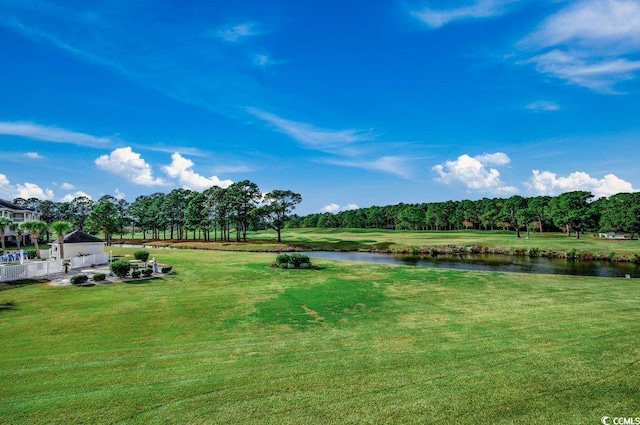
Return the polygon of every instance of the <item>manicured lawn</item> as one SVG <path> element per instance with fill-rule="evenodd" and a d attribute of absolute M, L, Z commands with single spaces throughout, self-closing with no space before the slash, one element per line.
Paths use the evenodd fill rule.
<path fill-rule="evenodd" d="M 593 254 L 623 256 L 629 257 L 633 254 L 640 254 L 640 241 L 636 240 L 631 241 L 604 239 L 586 233 L 577 241 L 574 236 L 569 237 L 562 233 L 531 233 L 528 239 L 524 231 L 521 238 L 516 238 L 514 232 L 500 231 L 396 231 L 369 229 L 285 229 L 282 234 L 283 243 L 277 244 L 275 231 L 249 232 L 247 243 L 225 242 L 205 242 L 189 239 L 178 241 L 161 240 L 149 244 L 160 246 L 169 246 L 181 248 L 210 249 L 232 251 L 274 251 L 291 249 L 314 250 L 369 251 L 396 252 L 410 252 L 415 248 L 439 246 L 480 246 L 492 248 L 502 248 L 507 251 L 512 248 L 526 251 L 531 248 L 542 251 L 563 253 L 573 250 L 577 252 L 587 251 Z"/>
<path fill-rule="evenodd" d="M 152 257 L 173 265 L 176 273 L 147 283 L 99 285 L 91 288 L 57 287 L 35 284 L 0 292 L 0 334 L 2 342 L 0 361 L 0 424 L 102 423 L 147 424 L 181 423 L 242 424 L 285 423 L 553 423 L 572 424 L 599 423 L 601 416 L 639 416 L 640 381 L 638 331 L 640 320 L 640 284 L 635 280 L 469 272 L 321 261 L 313 271 L 270 269 L 276 254 L 173 250 L 152 250 Z M 115 254 L 135 250 L 115 249 Z"/>

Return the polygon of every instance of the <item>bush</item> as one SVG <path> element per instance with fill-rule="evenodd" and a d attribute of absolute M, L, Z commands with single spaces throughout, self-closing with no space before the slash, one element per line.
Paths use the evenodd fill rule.
<path fill-rule="evenodd" d="M 110 266 L 110 269 L 117 277 L 121 278 L 125 278 L 129 272 L 131 268 L 131 266 L 129 262 L 122 260 L 117 260 L 113 262 L 112 262 Z"/>
<path fill-rule="evenodd" d="M 311 263 L 309 257 L 303 254 L 294 253 L 290 255 L 286 254 L 279 254 L 276 258 L 276 265 L 282 269 L 311 269 Z"/>
<path fill-rule="evenodd" d="M 532 258 L 535 258 L 540 256 L 540 252 L 539 248 L 529 248 L 528 251 L 528 256 Z"/>
<path fill-rule="evenodd" d="M 93 279 L 93 281 L 97 282 L 106 280 L 106 275 L 103 273 L 97 273 L 99 274 L 95 274 L 92 279 Z"/>
<path fill-rule="evenodd" d="M 143 277 L 150 277 L 152 275 L 153 271 L 151 268 L 141 269 L 141 273 Z"/>
<path fill-rule="evenodd" d="M 88 281 L 88 276 L 83 274 L 79 274 L 79 275 L 72 276 L 70 279 L 70 282 L 74 285 L 76 285 L 84 283 Z"/>
<path fill-rule="evenodd" d="M 166 266 L 162 267 L 161 272 L 167 274 L 165 273 L 169 273 L 172 269 L 172 266 Z"/>
<path fill-rule="evenodd" d="M 34 249 L 24 249 L 24 251 L 27 255 L 29 259 L 33 259 L 36 258 L 37 254 L 36 250 Z"/>
<path fill-rule="evenodd" d="M 132 278 L 139 278 L 141 275 L 141 271 L 137 269 L 136 269 L 131 272 Z"/>
<path fill-rule="evenodd" d="M 150 253 L 147 251 L 140 250 L 142 251 L 138 251 L 134 252 L 134 258 L 143 262 L 145 262 L 148 260 Z"/>

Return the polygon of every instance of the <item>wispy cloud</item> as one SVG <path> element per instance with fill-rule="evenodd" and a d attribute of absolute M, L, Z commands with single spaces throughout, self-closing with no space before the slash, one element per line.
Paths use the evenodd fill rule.
<path fill-rule="evenodd" d="M 272 125 L 274 129 L 282 133 L 303 144 L 305 147 L 322 151 L 328 153 L 344 155 L 353 155 L 354 151 L 349 151 L 349 146 L 355 143 L 369 141 L 373 140 L 374 138 L 370 131 L 366 131 L 353 129 L 341 130 L 332 130 L 320 128 L 310 124 L 286 119 L 274 114 L 251 107 L 246 109 L 250 114 Z"/>
<path fill-rule="evenodd" d="M 60 143 L 66 143 L 90 147 L 101 147 L 115 143 L 112 138 L 95 136 L 84 133 L 49 126 L 45 126 L 29 122 L 0 122 L 0 135 L 23 137 L 29 139 Z"/>
<path fill-rule="evenodd" d="M 479 0 L 472 4 L 464 7 L 445 9 L 435 9 L 428 7 L 410 12 L 415 17 L 430 27 L 436 29 L 453 22 L 457 21 L 475 19 L 484 19 L 503 15 L 509 10 L 509 6 L 519 1 L 517 0 Z"/>
<path fill-rule="evenodd" d="M 365 169 L 375 171 L 381 171 L 387 173 L 396 175 L 405 179 L 411 179 L 411 171 L 406 158 L 395 156 L 385 156 L 380 158 L 372 160 L 326 160 L 325 162 L 330 164 L 348 167 Z"/>
<path fill-rule="evenodd" d="M 36 152 L 28 152 L 24 154 L 25 157 L 30 159 L 39 160 L 44 158 L 43 156 Z"/>
<path fill-rule="evenodd" d="M 616 83 L 634 78 L 640 69 L 640 60 L 636 60 L 640 47 L 640 3 L 636 0 L 583 0 L 572 3 L 555 14 L 544 20 L 536 30 L 518 43 L 519 49 L 535 54 L 520 64 L 534 64 L 538 72 L 602 93 L 618 93 L 613 87 Z"/>
<path fill-rule="evenodd" d="M 219 37 L 228 42 L 236 43 L 248 37 L 255 36 L 261 33 L 256 29 L 256 24 L 249 22 L 245 23 L 225 26 L 226 27 L 221 28 L 216 32 Z"/>
<path fill-rule="evenodd" d="M 525 106 L 526 109 L 535 112 L 545 112 L 556 111 L 560 110 L 560 106 L 556 102 L 550 101 L 538 100 L 540 101 L 535 101 L 530 103 Z"/>
<path fill-rule="evenodd" d="M 455 160 L 446 161 L 442 164 L 436 165 L 431 169 L 440 176 L 435 180 L 444 184 L 461 184 L 469 190 L 478 191 L 490 192 L 501 195 L 513 194 L 518 190 L 514 187 L 505 185 L 502 181 L 500 172 L 494 168 L 486 168 L 490 165 L 498 166 L 510 164 L 510 158 L 505 154 L 501 152 L 491 154 L 485 154 L 472 157 L 466 154 L 461 155 Z"/>
<path fill-rule="evenodd" d="M 547 171 L 532 170 L 532 177 L 524 184 L 528 189 L 537 195 L 557 195 L 568 191 L 581 190 L 590 191 L 597 197 L 604 197 L 623 192 L 633 192 L 637 190 L 632 187 L 632 184 L 612 174 L 605 175 L 602 179 L 595 178 L 584 172 L 574 172 L 566 176 L 559 176 L 555 173 Z"/>

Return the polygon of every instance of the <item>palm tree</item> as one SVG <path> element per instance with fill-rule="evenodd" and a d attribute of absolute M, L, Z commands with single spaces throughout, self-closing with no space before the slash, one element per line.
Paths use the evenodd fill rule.
<path fill-rule="evenodd" d="M 73 227 L 72 224 L 66 221 L 56 221 L 51 223 L 49 227 L 52 231 L 56 233 L 59 247 L 59 259 L 64 259 L 63 243 L 64 245 L 64 236 L 71 231 Z"/>
<path fill-rule="evenodd" d="M 5 233 L 6 227 L 7 227 L 12 224 L 12 220 L 9 219 L 4 217 L 0 217 L 0 232 L 1 246 L 3 250 L 6 248 L 5 243 Z"/>
<path fill-rule="evenodd" d="M 19 250 L 21 247 L 23 240 L 24 233 L 22 228 L 21 227 L 18 223 L 13 223 L 9 225 L 10 230 L 12 230 L 15 234 L 17 249 Z"/>
<path fill-rule="evenodd" d="M 28 221 L 23 223 L 22 223 L 20 227 L 29 233 L 30 238 L 31 242 L 35 245 L 36 255 L 37 258 L 41 258 L 38 244 L 39 236 L 47 230 L 47 224 L 42 221 Z"/>

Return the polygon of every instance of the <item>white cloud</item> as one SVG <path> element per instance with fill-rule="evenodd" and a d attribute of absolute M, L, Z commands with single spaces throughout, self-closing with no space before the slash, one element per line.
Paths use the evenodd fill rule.
<path fill-rule="evenodd" d="M 341 207 L 337 204 L 333 203 L 331 204 L 326 205 L 322 208 L 322 212 L 336 213 L 336 212 L 340 211 Z"/>
<path fill-rule="evenodd" d="M 634 59 L 640 50 L 640 3 L 636 0 L 581 0 L 573 3 L 548 18 L 531 34 L 518 43 L 520 48 L 538 53 L 521 64 L 534 63 L 537 71 L 559 79 L 603 93 L 617 93 L 612 87 L 618 82 L 635 78 L 635 74 L 640 68 L 640 61 Z"/>
<path fill-rule="evenodd" d="M 356 204 L 352 203 L 347 204 L 345 207 L 341 207 L 341 206 L 335 203 L 331 203 L 331 204 L 326 205 L 322 208 L 321 212 L 337 213 L 337 212 L 351 210 L 355 210 L 359 208 Z"/>
<path fill-rule="evenodd" d="M 337 153 L 351 155 L 354 153 L 348 150 L 347 146 L 354 143 L 373 140 L 373 136 L 368 132 L 354 129 L 342 130 L 332 130 L 319 128 L 309 124 L 285 119 L 271 113 L 254 108 L 247 108 L 247 112 L 270 124 L 278 131 L 285 134 L 309 148 L 331 153 Z"/>
<path fill-rule="evenodd" d="M 34 159 L 39 160 L 37 159 L 41 159 L 45 158 L 38 153 L 36 152 L 28 152 L 24 154 L 24 156 L 30 159 Z"/>
<path fill-rule="evenodd" d="M 221 180 L 216 176 L 212 176 L 208 178 L 195 173 L 192 169 L 194 163 L 190 160 L 181 156 L 180 154 L 176 152 L 172 156 L 172 162 L 169 166 L 164 166 L 163 169 L 167 175 L 173 178 L 177 178 L 183 188 L 192 190 L 201 191 L 205 190 L 213 186 L 218 186 L 224 188 L 230 186 L 233 182 L 230 180 Z"/>
<path fill-rule="evenodd" d="M 478 161 L 484 165 L 508 165 L 511 161 L 509 157 L 505 153 L 501 152 L 496 153 L 479 155 L 475 157 Z"/>
<path fill-rule="evenodd" d="M 574 172 L 565 177 L 559 176 L 555 173 L 547 171 L 532 170 L 532 177 L 525 184 L 531 191 L 538 195 L 557 195 L 566 192 L 578 190 L 590 191 L 597 197 L 607 197 L 620 192 L 634 192 L 635 190 L 630 183 L 617 177 L 613 174 L 606 175 L 601 179 L 597 179 L 584 172 Z"/>
<path fill-rule="evenodd" d="M 123 200 L 127 198 L 126 197 L 124 193 L 122 192 L 117 188 L 116 187 L 114 194 L 115 199 L 119 200 Z"/>
<path fill-rule="evenodd" d="M 437 165 L 432 168 L 440 177 L 435 180 L 445 184 L 451 184 L 458 183 L 464 185 L 467 189 L 477 191 L 489 191 L 501 194 L 508 194 L 515 193 L 517 189 L 511 186 L 507 186 L 500 180 L 500 172 L 494 168 L 487 169 L 488 165 L 507 165 L 510 161 L 508 156 L 501 152 L 491 154 L 485 154 L 472 157 L 466 154 L 461 155 L 454 161 L 447 161 L 443 164 Z"/>
<path fill-rule="evenodd" d="M 70 202 L 79 197 L 86 197 L 92 200 L 91 196 L 86 193 L 82 191 L 78 191 L 74 193 L 70 193 L 61 198 L 62 203 L 63 202 Z"/>
<path fill-rule="evenodd" d="M 60 143 L 65 143 L 74 144 L 82 146 L 103 146 L 114 142 L 110 139 L 105 137 L 98 137 L 91 135 L 48 126 L 43 126 L 38 124 L 27 122 L 0 122 L 0 135 L 17 136 L 35 140 L 39 140 Z"/>
<path fill-rule="evenodd" d="M 449 23 L 461 20 L 490 18 L 502 15 L 507 11 L 507 6 L 518 1 L 516 0 L 477 0 L 474 4 L 458 8 L 443 10 L 436 10 L 428 7 L 412 12 L 412 15 L 427 25 L 432 28 L 439 28 Z"/>
<path fill-rule="evenodd" d="M 243 23 L 237 25 L 227 26 L 219 30 L 217 34 L 221 38 L 228 42 L 236 43 L 242 39 L 259 34 L 255 29 L 255 25 L 252 23 Z"/>
<path fill-rule="evenodd" d="M 525 106 L 526 109 L 536 112 L 540 112 L 557 111 L 561 108 L 559 106 L 556 102 L 540 100 L 541 101 L 535 101 L 530 103 Z"/>
<path fill-rule="evenodd" d="M 131 147 L 117 148 L 108 155 L 102 155 L 94 161 L 98 167 L 106 171 L 123 177 L 136 184 L 147 186 L 163 186 L 168 184 L 161 178 L 154 178 L 151 167 L 138 153 L 132 151 Z"/>
<path fill-rule="evenodd" d="M 72 184 L 67 182 L 63 182 L 60 186 L 61 189 L 67 191 L 75 189 L 75 186 Z"/>
<path fill-rule="evenodd" d="M 11 200 L 18 197 L 26 199 L 33 198 L 37 198 L 43 200 L 52 200 L 54 197 L 54 192 L 50 189 L 44 189 L 33 183 L 26 182 L 23 184 L 12 185 L 6 175 L 0 173 L 0 197 L 2 197 Z"/>

